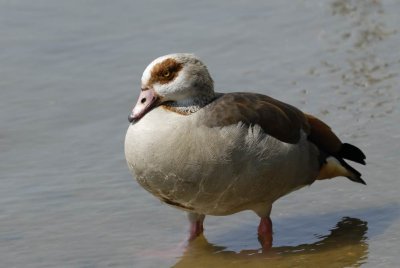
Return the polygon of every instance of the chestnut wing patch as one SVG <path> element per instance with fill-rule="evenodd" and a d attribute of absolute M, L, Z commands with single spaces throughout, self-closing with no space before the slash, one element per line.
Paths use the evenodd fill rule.
<path fill-rule="evenodd" d="M 300 138 L 300 130 L 304 130 L 308 134 L 308 123 L 304 115 L 301 111 L 294 107 L 267 96 L 253 93 L 231 93 L 222 95 L 204 108 L 208 115 L 205 124 L 210 127 L 221 127 L 239 123 L 240 122 L 248 126 L 259 125 L 266 133 L 283 142 L 294 144 L 298 142 Z"/>
<path fill-rule="evenodd" d="M 325 152 L 331 154 L 338 153 L 342 145 L 341 140 L 336 136 L 329 126 L 322 121 L 312 115 L 306 114 L 306 117 L 309 123 L 310 127 L 310 133 L 308 138 L 312 142 Z"/>
<path fill-rule="evenodd" d="M 308 139 L 313 143 L 321 150 L 329 155 L 334 156 L 342 162 L 341 158 L 346 159 L 365 165 L 365 161 L 366 157 L 364 153 L 360 149 L 353 145 L 347 143 L 343 143 L 336 135 L 327 124 L 312 115 L 306 114 L 306 117 L 310 126 L 310 133 Z M 346 166 L 343 162 L 341 163 Z"/>

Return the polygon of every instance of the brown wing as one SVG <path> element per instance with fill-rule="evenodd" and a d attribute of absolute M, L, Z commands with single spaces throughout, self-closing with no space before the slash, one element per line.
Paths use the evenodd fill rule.
<path fill-rule="evenodd" d="M 203 108 L 208 116 L 204 123 L 211 127 L 220 127 L 235 124 L 241 122 L 247 125 L 259 125 L 268 134 L 284 142 L 295 144 L 300 140 L 300 130 L 305 131 L 308 136 L 309 141 L 313 143 L 319 148 L 320 152 L 321 169 L 317 179 L 331 178 L 337 176 L 345 176 L 354 181 L 360 183 L 365 184 L 359 172 L 346 163 L 343 159 L 348 159 L 365 165 L 365 156 L 360 149 L 350 144 L 342 143 L 338 137 L 334 134 L 330 127 L 320 120 L 313 116 L 304 114 L 301 111 L 294 107 L 264 95 L 251 93 L 231 93 L 222 95 L 211 103 Z M 340 164 L 330 165 L 325 161 L 329 156 L 333 156 L 338 160 Z"/>
<path fill-rule="evenodd" d="M 308 138 L 312 142 L 325 152 L 331 155 L 333 155 L 339 152 L 342 145 L 341 141 L 333 132 L 329 126 L 322 121 L 315 117 L 309 114 L 305 114 L 306 117 L 310 126 L 310 133 Z"/>
<path fill-rule="evenodd" d="M 321 152 L 321 156 L 323 156 L 321 169 L 317 179 L 331 178 L 337 176 L 345 176 L 356 183 L 366 184 L 364 180 L 361 177 L 361 173 L 359 172 L 344 161 L 345 158 L 365 165 L 365 155 L 361 150 L 353 145 L 346 143 L 342 143 L 338 137 L 333 132 L 330 127 L 320 120 L 313 116 L 305 114 L 310 126 L 310 132 L 308 139 L 318 147 Z M 334 156 L 339 161 L 340 165 L 329 163 L 325 160 L 330 156 Z"/>
<path fill-rule="evenodd" d="M 220 127 L 235 124 L 241 122 L 247 125 L 258 125 L 268 134 L 284 142 L 293 144 L 297 143 L 300 138 L 300 130 L 304 130 L 307 134 L 309 131 L 309 126 L 306 117 L 301 111 L 294 107 L 267 96 L 253 93 L 231 93 L 224 94 L 204 108 L 206 113 L 210 115 L 206 120 L 205 124 L 211 127 Z"/>
<path fill-rule="evenodd" d="M 308 138 L 312 142 L 321 150 L 330 155 L 334 156 L 338 158 L 342 158 L 354 161 L 361 164 L 365 164 L 365 156 L 363 152 L 358 148 L 353 145 L 346 143 L 342 143 L 340 139 L 334 133 L 329 126 L 317 118 L 309 114 L 305 114 L 306 117 L 310 126 L 310 133 Z"/>

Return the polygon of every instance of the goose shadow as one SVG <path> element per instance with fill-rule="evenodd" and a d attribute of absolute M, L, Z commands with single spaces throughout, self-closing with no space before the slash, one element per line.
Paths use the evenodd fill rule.
<path fill-rule="evenodd" d="M 329 220 L 340 215 L 356 215 L 356 217 L 343 217 L 330 229 L 328 234 L 316 236 L 317 241 L 310 243 L 305 243 L 292 246 L 281 246 L 273 247 L 269 252 L 263 252 L 261 248 L 240 250 L 238 251 L 230 249 L 228 247 L 210 243 L 203 235 L 187 245 L 179 260 L 173 267 L 236 267 L 309 267 L 347 267 L 359 266 L 366 262 L 368 255 L 369 241 L 371 237 L 379 234 L 389 227 L 392 222 L 399 218 L 399 213 L 392 213 L 398 209 L 398 205 L 391 204 L 385 207 L 365 209 L 365 210 L 335 212 L 325 215 Z M 319 221 L 314 218 L 302 221 L 306 225 Z M 240 236 L 241 231 L 234 230 L 236 238 Z"/>

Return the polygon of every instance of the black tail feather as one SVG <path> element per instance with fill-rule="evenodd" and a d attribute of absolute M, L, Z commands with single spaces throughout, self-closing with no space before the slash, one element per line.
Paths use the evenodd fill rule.
<path fill-rule="evenodd" d="M 347 178 L 355 182 L 360 183 L 366 185 L 366 183 L 361 177 L 361 173 L 357 171 L 357 170 L 352 167 L 342 159 L 338 158 L 340 159 L 337 158 L 341 164 L 343 166 L 349 171 L 351 172 L 353 176 L 348 176 Z"/>
<path fill-rule="evenodd" d="M 347 143 L 343 143 L 338 154 L 339 157 L 353 161 L 364 165 L 366 164 L 365 161 L 366 157 L 364 153 L 358 148 L 357 147 Z"/>

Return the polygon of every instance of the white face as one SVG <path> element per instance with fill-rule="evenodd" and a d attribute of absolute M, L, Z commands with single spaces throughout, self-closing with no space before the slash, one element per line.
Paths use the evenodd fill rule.
<path fill-rule="evenodd" d="M 152 77 L 152 71 L 155 66 L 155 65 L 162 64 L 162 62 L 168 59 L 174 59 L 173 55 L 164 55 L 154 60 L 147 66 L 142 75 L 141 81 L 142 83 L 142 87 L 150 83 L 151 75 Z"/>
<path fill-rule="evenodd" d="M 143 117 L 148 112 L 154 108 L 167 102 L 173 102 L 183 106 L 189 106 L 199 102 L 205 99 L 211 99 L 214 95 L 213 86 L 213 82 L 205 65 L 197 58 L 191 54 L 170 54 L 156 59 L 146 68 L 142 76 L 142 89 L 138 101 L 129 117 L 130 122 L 136 121 Z"/>
<path fill-rule="evenodd" d="M 213 85 L 212 80 L 205 65 L 195 56 L 192 54 L 171 54 L 158 58 L 148 65 L 142 76 L 142 89 L 151 88 L 165 101 L 180 101 L 211 93 L 209 91 L 213 92 Z"/>

